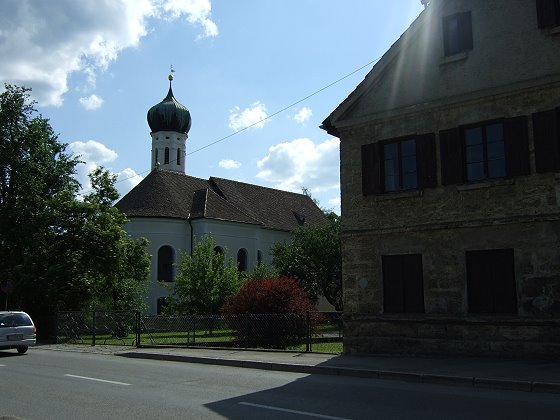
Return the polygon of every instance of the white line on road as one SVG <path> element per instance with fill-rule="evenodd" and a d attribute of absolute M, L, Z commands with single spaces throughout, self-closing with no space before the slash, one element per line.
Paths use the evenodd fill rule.
<path fill-rule="evenodd" d="M 7 365 L 1 364 L 0 363 L 0 367 L 4 367 Z"/>
<path fill-rule="evenodd" d="M 122 382 L 107 380 L 89 377 L 74 375 L 70 374 L 66 374 L 63 376 L 69 377 L 94 381 L 119 385 L 128 386 L 132 385 L 131 384 Z"/>
<path fill-rule="evenodd" d="M 240 405 L 244 405 L 249 406 L 266 409 L 284 412 L 303 415 L 319 418 L 325 419 L 338 420 L 350 420 L 350 419 L 319 414 L 315 413 L 308 412 L 283 408 L 265 405 L 256 404 L 247 402 L 239 402 Z"/>

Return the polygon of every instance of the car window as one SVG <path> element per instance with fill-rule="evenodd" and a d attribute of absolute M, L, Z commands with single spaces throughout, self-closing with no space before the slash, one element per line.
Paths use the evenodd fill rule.
<path fill-rule="evenodd" d="M 31 326 L 32 322 L 30 318 L 26 315 L 22 313 L 12 313 L 8 314 L 0 314 L 0 327 L 6 327 L 27 326 Z"/>

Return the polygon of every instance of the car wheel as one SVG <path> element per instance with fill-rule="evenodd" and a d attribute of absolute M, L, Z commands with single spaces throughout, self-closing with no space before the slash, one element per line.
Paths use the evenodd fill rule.
<path fill-rule="evenodd" d="M 27 352 L 28 348 L 27 346 L 19 346 L 21 347 L 17 347 L 17 351 L 19 354 L 23 354 Z"/>

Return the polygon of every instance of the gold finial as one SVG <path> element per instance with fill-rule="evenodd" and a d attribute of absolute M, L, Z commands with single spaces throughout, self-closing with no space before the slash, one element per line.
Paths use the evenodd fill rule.
<path fill-rule="evenodd" d="M 173 65 L 170 65 L 170 72 L 168 78 L 169 81 L 172 81 L 173 79 L 173 75 L 171 74 L 175 72 L 175 70 L 173 69 Z"/>

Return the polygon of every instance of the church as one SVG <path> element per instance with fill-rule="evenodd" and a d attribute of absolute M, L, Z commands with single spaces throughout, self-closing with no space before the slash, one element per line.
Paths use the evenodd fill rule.
<path fill-rule="evenodd" d="M 162 283 L 173 283 L 181 252 L 191 253 L 197 240 L 209 234 L 214 238 L 217 252 L 228 252 L 236 262 L 240 271 L 251 271 L 258 263 L 272 263 L 271 248 L 275 243 L 289 241 L 291 232 L 299 226 L 326 224 L 326 217 L 309 196 L 216 177 L 205 179 L 190 176 L 185 173 L 186 144 L 191 124 L 191 116 L 189 110 L 175 99 L 171 85 L 173 78 L 170 74 L 168 95 L 148 111 L 147 119 L 151 132 L 151 172 L 134 188 L 114 205 L 129 217 L 125 228 L 129 235 L 136 238 L 144 237 L 149 240 L 148 252 L 151 256 L 148 302 L 148 314 L 160 314 L 169 291 Z"/>

